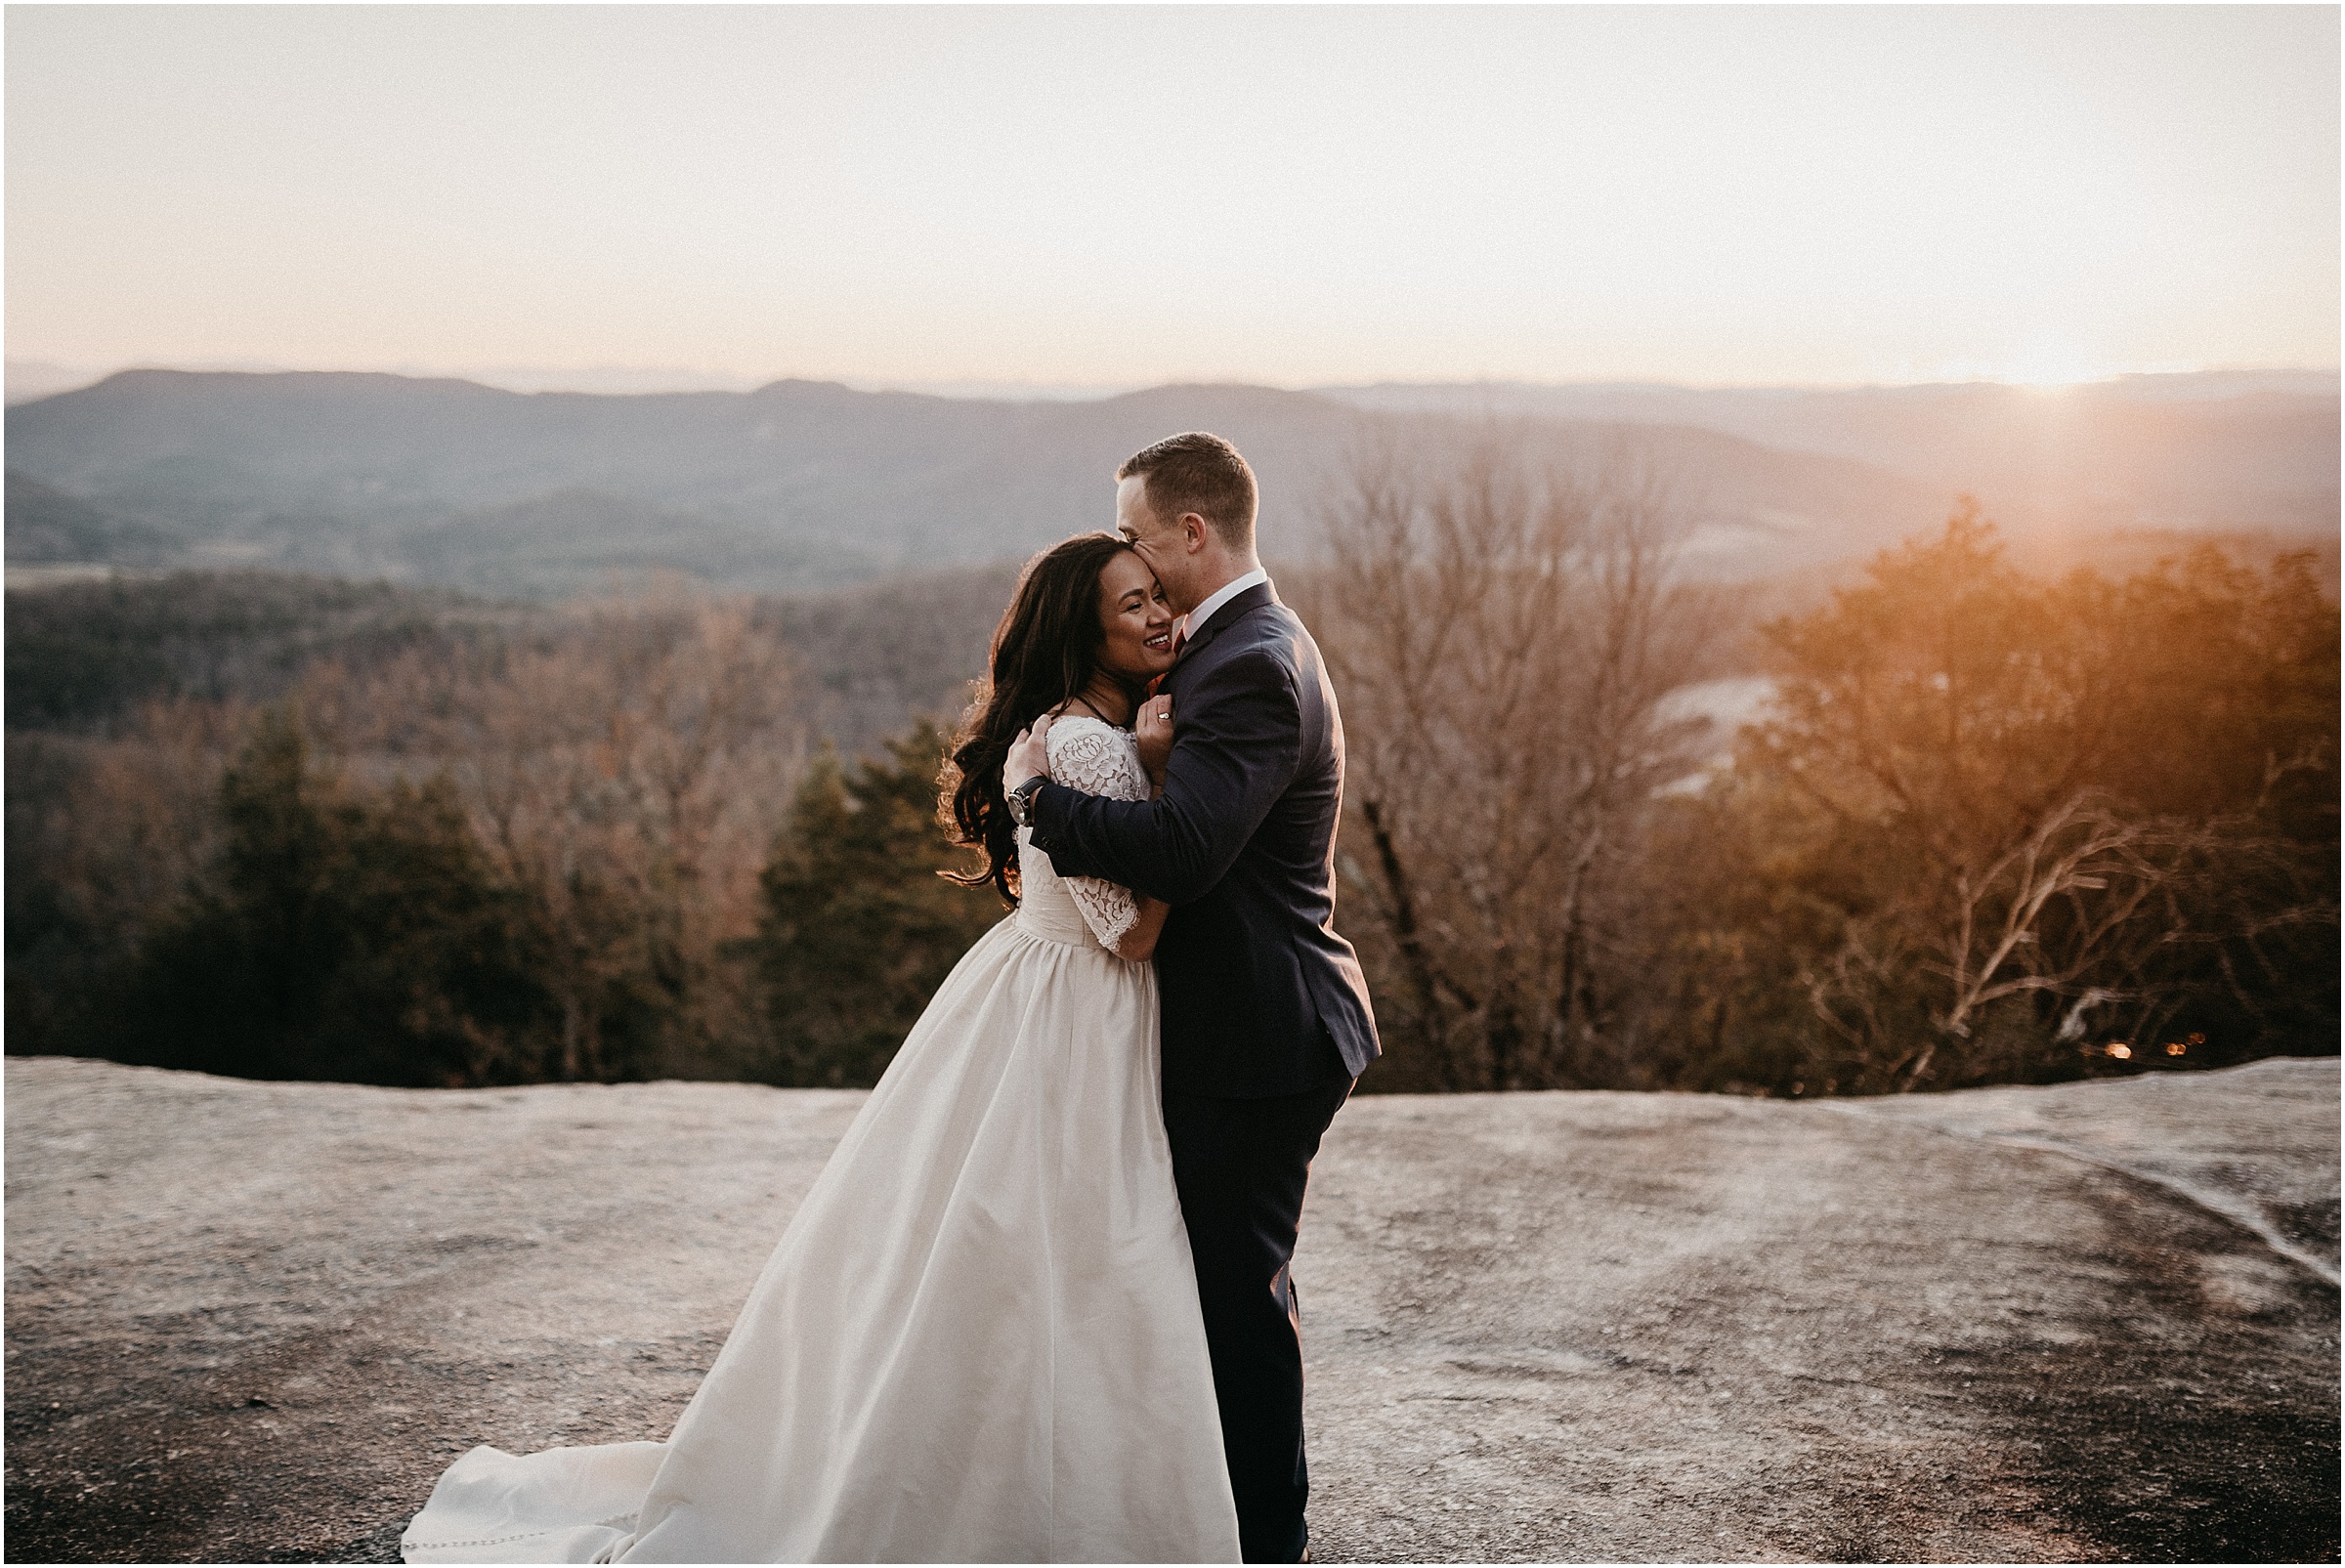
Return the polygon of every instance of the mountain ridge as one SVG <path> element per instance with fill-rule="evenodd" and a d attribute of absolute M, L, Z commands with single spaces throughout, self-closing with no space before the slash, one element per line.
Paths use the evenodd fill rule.
<path fill-rule="evenodd" d="M 2144 529 L 2336 537 L 2336 400 L 2265 389 L 2223 400 L 2045 398 L 1972 388 L 1733 395 L 1672 388 L 1602 398 L 1584 388 L 1513 388 L 1511 405 L 1489 387 L 1291 391 L 1232 382 L 1165 385 L 1088 401 L 979 401 L 786 377 L 747 392 L 608 393 L 516 392 L 462 379 L 371 372 L 135 370 L 7 409 L 10 468 L 56 494 L 206 559 L 557 596 L 614 566 L 674 569 L 717 586 L 769 592 L 834 585 L 925 566 L 1017 558 L 1074 530 L 1111 526 L 1112 472 L 1124 455 L 1177 428 L 1212 428 L 1237 442 L 1263 478 L 1267 552 L 1312 555 L 1324 544 L 1318 517 L 1363 446 L 1457 439 L 1494 421 L 1583 465 L 1630 445 L 1676 486 L 1694 517 L 1688 569 L 1722 579 L 1828 568 L 1933 526 L 1970 491 L 2021 540 Z M 11 507 L 10 559 L 57 559 L 58 537 L 18 529 Z M 642 515 L 641 548 L 627 537 L 629 508 Z"/>

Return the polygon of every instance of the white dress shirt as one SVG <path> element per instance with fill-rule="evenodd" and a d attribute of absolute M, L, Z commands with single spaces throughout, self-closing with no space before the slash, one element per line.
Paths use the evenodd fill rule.
<path fill-rule="evenodd" d="M 1192 636 L 1206 625 L 1216 612 L 1233 598 L 1250 588 L 1269 581 L 1266 571 L 1258 568 L 1228 582 L 1211 595 L 1185 617 L 1182 637 Z"/>

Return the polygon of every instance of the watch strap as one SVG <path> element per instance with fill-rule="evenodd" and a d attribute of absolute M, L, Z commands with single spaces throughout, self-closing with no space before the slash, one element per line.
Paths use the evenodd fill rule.
<path fill-rule="evenodd" d="M 1047 781 L 1046 777 L 1039 775 L 1024 782 L 1012 792 L 1011 815 L 1018 826 L 1031 827 L 1033 824 L 1033 802 L 1040 789 Z"/>

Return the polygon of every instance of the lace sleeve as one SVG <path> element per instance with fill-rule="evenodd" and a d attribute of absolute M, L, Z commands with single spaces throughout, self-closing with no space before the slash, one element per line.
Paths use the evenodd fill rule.
<path fill-rule="evenodd" d="M 1046 742 L 1052 781 L 1084 792 L 1123 800 L 1146 799 L 1152 790 L 1130 735 L 1100 722 L 1078 717 L 1059 720 L 1052 725 Z M 1087 877 L 1066 877 L 1063 882 L 1083 917 L 1102 947 L 1110 951 L 1138 921 L 1138 902 L 1130 890 L 1113 882 Z"/>
<path fill-rule="evenodd" d="M 1046 743 L 1052 781 L 1084 792 L 1123 800 L 1144 800 L 1152 789 L 1137 757 L 1136 745 L 1130 734 L 1093 719 L 1079 716 L 1057 720 L 1051 727 Z"/>

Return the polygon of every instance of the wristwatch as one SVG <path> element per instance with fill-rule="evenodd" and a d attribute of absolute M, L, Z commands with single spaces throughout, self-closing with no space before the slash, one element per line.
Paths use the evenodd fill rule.
<path fill-rule="evenodd" d="M 1037 775 L 1018 785 L 1007 797 L 1007 806 L 1014 823 L 1021 827 L 1033 826 L 1032 803 L 1035 796 L 1047 781 L 1046 776 Z"/>

